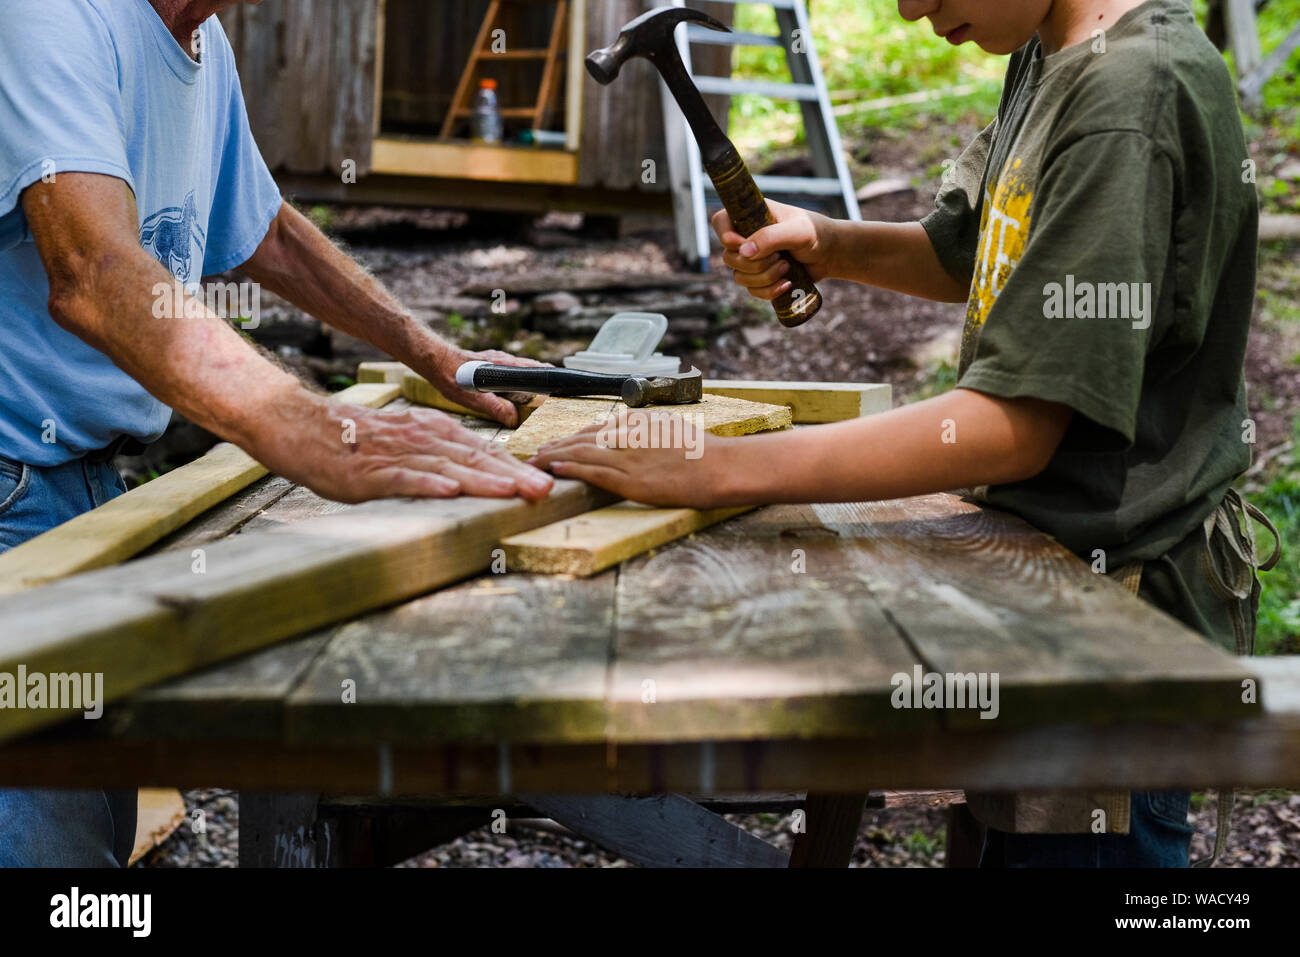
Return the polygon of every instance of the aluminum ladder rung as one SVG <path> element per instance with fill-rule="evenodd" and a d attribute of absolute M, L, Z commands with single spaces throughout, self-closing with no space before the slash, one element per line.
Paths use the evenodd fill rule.
<path fill-rule="evenodd" d="M 689 42 L 704 45 L 748 46 L 759 47 L 782 47 L 781 37 L 738 31 L 724 33 L 694 24 L 689 24 L 687 30 Z"/>
<path fill-rule="evenodd" d="M 841 194 L 842 183 L 836 178 L 800 177 L 792 176 L 754 175 L 754 180 L 760 191 L 766 194 L 802 194 L 824 196 L 837 196 Z M 706 179 L 704 183 L 706 190 L 716 193 L 712 183 Z"/>
<path fill-rule="evenodd" d="M 694 78 L 700 91 L 706 94 L 724 94 L 728 95 L 747 94 L 759 95 L 775 99 L 815 102 L 820 98 L 817 86 L 810 84 L 787 83 L 760 81 L 736 80 L 724 77 L 699 76 Z"/>

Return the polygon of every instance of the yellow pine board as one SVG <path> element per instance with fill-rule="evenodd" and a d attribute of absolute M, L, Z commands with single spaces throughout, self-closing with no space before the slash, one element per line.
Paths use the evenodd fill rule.
<path fill-rule="evenodd" d="M 702 511 L 686 508 L 659 508 L 627 502 L 611 506 L 503 539 L 507 569 L 512 572 L 564 574 L 586 577 L 647 551 L 748 511 L 753 507 L 728 508 Z"/>
<path fill-rule="evenodd" d="M 490 418 L 480 411 L 471 410 L 447 398 L 424 378 L 408 370 L 401 379 L 401 388 L 402 396 L 411 402 L 443 411 L 487 419 Z"/>
<path fill-rule="evenodd" d="M 526 459 L 534 455 L 543 444 L 572 434 L 610 414 L 617 415 L 628 410 L 624 404 L 610 399 L 562 399 L 552 398 L 545 401 L 538 410 L 506 440 L 506 449 L 519 458 Z M 700 402 L 678 405 L 655 406 L 653 410 L 688 417 L 713 435 L 734 436 L 787 428 L 792 425 L 791 410 L 786 406 L 755 402 L 728 396 L 705 395 Z"/>
<path fill-rule="evenodd" d="M 368 361 L 360 363 L 358 367 L 357 382 L 362 384 L 375 383 L 384 383 L 401 384 L 405 375 L 411 372 L 405 364 L 395 361 Z"/>
<path fill-rule="evenodd" d="M 403 397 L 413 403 L 437 409 L 441 411 L 471 416 L 489 421 L 495 421 L 481 411 L 469 409 L 447 398 L 430 383 L 418 374 L 406 370 L 400 379 Z M 542 397 L 534 397 L 530 402 L 516 406 L 520 423 L 526 421 L 533 411 L 541 407 Z M 394 376 L 397 371 L 386 369 L 366 369 L 362 374 L 373 376 L 381 375 Z M 399 365 L 395 363 L 363 363 L 361 367 Z M 400 381 L 391 378 L 384 381 Z"/>
<path fill-rule="evenodd" d="M 193 462 L 165 474 L 0 555 L 0 595 L 10 594 L 84 571 L 105 567 L 128 559 L 268 473 L 266 468 L 238 447 L 224 442 Z M 401 390 L 395 384 L 373 383 L 353 386 L 332 396 L 338 401 L 377 408 L 395 399 Z"/>
<path fill-rule="evenodd" d="M 706 394 L 721 395 L 786 406 L 791 409 L 794 424 L 812 424 L 842 421 L 889 410 L 892 406 L 892 390 L 889 384 L 708 379 L 704 381 L 703 387 Z"/>

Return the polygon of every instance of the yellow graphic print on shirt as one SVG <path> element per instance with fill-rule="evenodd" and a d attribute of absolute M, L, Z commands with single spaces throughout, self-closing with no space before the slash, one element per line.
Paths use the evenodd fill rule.
<path fill-rule="evenodd" d="M 974 274 L 963 333 L 959 373 L 964 371 L 973 359 L 981 330 L 997 298 L 1023 254 L 1030 228 L 1029 212 L 1032 202 L 1031 183 L 1022 169 L 1022 159 L 1016 158 L 1007 163 L 997 181 L 988 187 L 983 207 Z"/>

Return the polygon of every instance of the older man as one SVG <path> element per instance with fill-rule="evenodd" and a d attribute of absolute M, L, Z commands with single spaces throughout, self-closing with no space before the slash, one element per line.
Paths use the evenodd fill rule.
<path fill-rule="evenodd" d="M 215 14 L 228 0 L 10 0 L 0 35 L 0 522 L 0 550 L 7 549 L 125 491 L 110 463 L 126 442 L 150 442 L 163 432 L 173 409 L 246 450 L 273 470 L 330 498 L 353 502 L 382 496 L 547 496 L 552 479 L 500 453 L 447 417 L 431 411 L 384 412 L 330 403 L 260 356 L 230 325 L 195 302 L 157 311 L 157 290 L 235 268 L 316 317 L 401 359 L 459 401 L 513 425 L 514 406 L 496 397 L 464 394 L 454 386 L 454 368 L 470 357 L 418 324 L 385 290 L 283 201 L 252 138 L 231 50 Z M 0 790 L 0 865 L 125 865 L 134 838 L 134 792 Z"/>

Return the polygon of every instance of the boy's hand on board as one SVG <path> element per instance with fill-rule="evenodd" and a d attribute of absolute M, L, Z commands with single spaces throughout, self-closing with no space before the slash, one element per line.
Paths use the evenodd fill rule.
<path fill-rule="evenodd" d="M 736 232 L 725 209 L 714 215 L 712 225 L 724 248 L 723 262 L 733 270 L 735 281 L 756 298 L 769 302 L 789 289 L 790 284 L 785 278 L 789 266 L 776 254 L 786 250 L 798 261 L 805 265 L 814 281 L 836 276 L 831 262 L 835 245 L 835 220 L 797 207 L 768 200 L 767 204 L 777 222 L 761 229 L 746 239 Z"/>
<path fill-rule="evenodd" d="M 544 444 L 527 465 L 551 471 L 555 476 L 586 481 L 636 502 L 651 505 L 709 509 L 737 503 L 728 500 L 730 440 L 714 437 L 698 426 L 670 413 L 633 410 L 622 416 L 593 424 L 574 435 Z"/>

